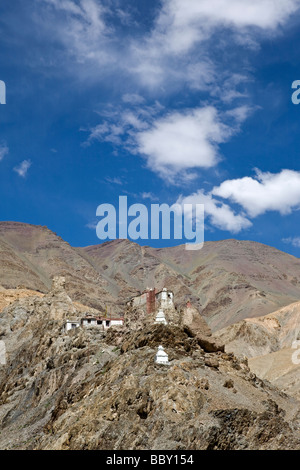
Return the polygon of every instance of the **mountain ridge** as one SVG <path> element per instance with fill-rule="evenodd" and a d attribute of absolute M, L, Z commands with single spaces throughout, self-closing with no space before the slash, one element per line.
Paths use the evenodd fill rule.
<path fill-rule="evenodd" d="M 102 312 L 109 308 L 117 314 L 123 314 L 127 299 L 150 287 L 160 289 L 165 286 L 174 291 L 176 304 L 181 308 L 189 299 L 206 319 L 213 331 L 215 331 L 247 318 L 265 315 L 300 299 L 300 260 L 275 248 L 256 242 L 231 239 L 205 242 L 202 249 L 196 252 L 186 251 L 184 245 L 166 248 L 155 248 L 139 245 L 128 240 L 115 240 L 85 247 L 73 247 L 45 226 L 37 226 L 20 222 L 0 222 L 0 285 L 6 288 L 14 288 L 19 286 L 45 293 L 49 291 L 51 284 L 51 278 L 55 275 L 63 275 L 66 279 L 66 290 L 73 300 L 78 301 Z"/>

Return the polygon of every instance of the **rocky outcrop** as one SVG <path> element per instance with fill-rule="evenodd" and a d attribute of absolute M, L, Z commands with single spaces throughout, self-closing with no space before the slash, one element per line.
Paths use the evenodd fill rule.
<path fill-rule="evenodd" d="M 49 318 L 54 320 L 61 321 L 66 320 L 67 316 L 72 316 L 76 313 L 76 309 L 70 297 L 66 292 L 65 287 L 65 278 L 61 276 L 54 276 L 51 291 L 43 298 L 43 302 L 48 303 L 50 307 Z"/>
<path fill-rule="evenodd" d="M 193 331 L 195 335 L 200 335 L 208 337 L 211 336 L 212 332 L 204 318 L 200 313 L 197 308 L 193 306 L 189 301 L 184 309 L 183 307 L 181 317 L 181 324 L 183 327 L 187 327 L 192 331 Z"/>
<path fill-rule="evenodd" d="M 220 351 L 211 352 L 200 344 L 196 336 L 180 326 L 150 325 L 137 331 L 111 329 L 106 333 L 97 329 L 76 329 L 66 333 L 59 327 L 59 321 L 49 318 L 50 304 L 45 303 L 39 315 L 31 310 L 39 305 L 32 303 L 20 307 L 19 301 L 7 307 L 0 317 L 1 338 L 8 346 L 6 366 L 0 366 L 0 449 L 7 449 L 170 449 L 300 449 L 299 420 L 299 403 L 257 377 L 249 370 L 246 361 L 239 361 L 234 355 Z M 169 365 L 155 364 L 155 355 L 160 344 L 169 356 Z M 2 328 L 14 319 L 14 328 Z"/>
<path fill-rule="evenodd" d="M 300 303 L 296 302 L 290 305 L 263 317 L 253 318 L 244 320 L 219 331 L 214 336 L 226 344 L 226 351 L 234 353 L 238 357 L 246 356 L 249 360 L 249 365 L 252 371 L 262 378 L 268 380 L 285 392 L 299 399 L 300 395 L 298 384 L 298 379 L 300 371 L 299 360 L 293 358 L 299 348 L 300 332 Z"/>

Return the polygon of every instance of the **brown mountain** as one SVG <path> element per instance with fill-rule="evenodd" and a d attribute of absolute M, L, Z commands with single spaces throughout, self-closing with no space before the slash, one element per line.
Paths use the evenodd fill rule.
<path fill-rule="evenodd" d="M 127 240 L 118 240 L 84 248 L 74 248 L 50 230 L 44 227 L 12 222 L 0 222 L 0 285 L 6 288 L 14 288 L 18 286 L 43 292 L 48 292 L 53 275 L 65 275 L 67 292 L 72 299 L 103 311 L 108 308 L 115 313 L 123 313 L 125 300 L 151 285 L 161 289 L 164 285 L 175 292 L 175 302 L 179 305 L 183 304 L 189 299 L 206 318 L 213 331 L 247 318 L 262 316 L 297 301 L 300 297 L 300 260 L 276 249 L 256 242 L 229 240 L 205 243 L 203 249 L 198 251 L 186 251 L 184 246 L 158 249 L 140 246 Z"/>

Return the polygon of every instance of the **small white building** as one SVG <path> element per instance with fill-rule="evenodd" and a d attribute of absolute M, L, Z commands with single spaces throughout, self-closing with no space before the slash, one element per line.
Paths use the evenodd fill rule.
<path fill-rule="evenodd" d="M 106 330 L 112 326 L 123 326 L 123 318 L 119 318 L 95 317 L 84 317 L 81 322 L 83 327 L 89 328 L 90 327 L 99 327 Z"/>
<path fill-rule="evenodd" d="M 68 330 L 74 329 L 80 327 L 80 321 L 77 321 L 67 320 L 65 324 L 65 331 L 70 331 Z"/>
<path fill-rule="evenodd" d="M 155 323 L 158 324 L 162 324 L 167 325 L 167 321 L 165 317 L 164 312 L 161 308 L 156 315 Z"/>
<path fill-rule="evenodd" d="M 168 355 L 167 354 L 164 350 L 162 346 L 159 346 L 158 349 L 157 353 L 155 357 L 155 363 L 160 364 L 169 365 Z"/>

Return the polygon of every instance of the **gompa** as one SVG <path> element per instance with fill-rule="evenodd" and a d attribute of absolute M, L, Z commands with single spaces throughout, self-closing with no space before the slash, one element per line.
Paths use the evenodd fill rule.
<path fill-rule="evenodd" d="M 157 353 L 155 357 L 155 361 L 157 364 L 161 364 L 168 365 L 169 363 L 168 357 L 167 353 L 166 353 L 161 345 L 158 348 L 158 349 Z"/>

